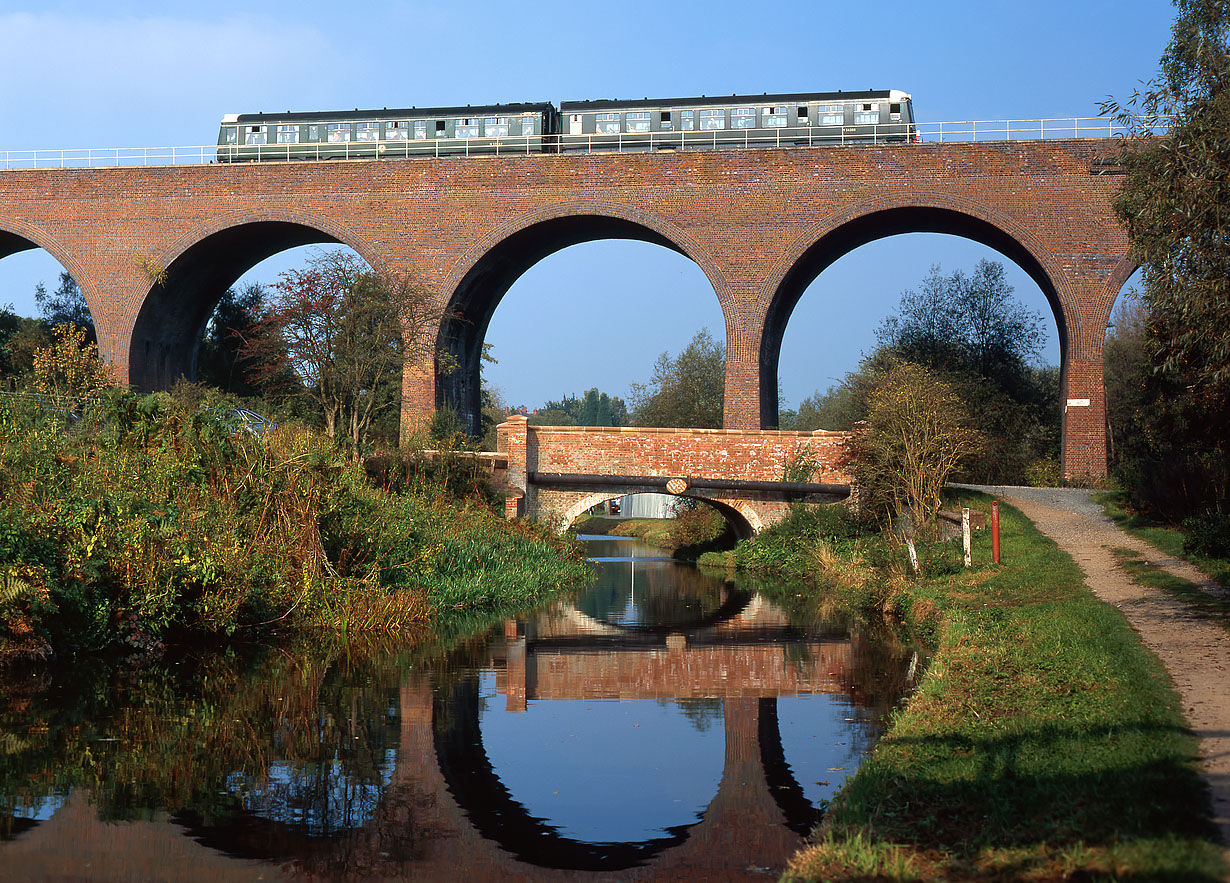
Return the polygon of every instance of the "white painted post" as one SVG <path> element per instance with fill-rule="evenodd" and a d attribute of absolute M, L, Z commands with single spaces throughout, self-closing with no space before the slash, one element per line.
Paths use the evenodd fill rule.
<path fill-rule="evenodd" d="M 968 568 L 972 565 L 971 545 L 970 511 L 968 507 L 962 508 L 962 529 L 964 556 L 964 566 Z"/>

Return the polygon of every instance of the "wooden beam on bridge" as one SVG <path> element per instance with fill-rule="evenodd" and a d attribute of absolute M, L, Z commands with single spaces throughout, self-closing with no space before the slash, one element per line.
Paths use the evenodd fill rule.
<path fill-rule="evenodd" d="M 796 500 L 811 496 L 822 496 L 833 502 L 847 499 L 851 492 L 851 485 L 805 482 L 771 481 L 685 477 L 689 490 L 752 492 L 787 500 Z M 585 488 L 639 486 L 665 490 L 673 476 L 617 476 L 613 475 L 527 472 L 527 481 L 543 487 L 564 488 Z"/>

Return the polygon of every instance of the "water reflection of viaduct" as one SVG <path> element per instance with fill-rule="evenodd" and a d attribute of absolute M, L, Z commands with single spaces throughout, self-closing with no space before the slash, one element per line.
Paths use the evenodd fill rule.
<path fill-rule="evenodd" d="M 76 278 L 95 318 L 101 353 L 119 366 L 123 378 L 140 388 L 166 388 L 180 375 L 193 376 L 201 330 L 223 291 L 260 260 L 294 245 L 345 243 L 380 270 L 410 271 L 427 284 L 452 318 L 430 331 L 461 367 L 444 377 L 427 364 L 406 372 L 402 415 L 416 419 L 449 402 L 477 427 L 483 338 L 496 308 L 515 281 L 540 259 L 571 245 L 601 239 L 632 239 L 658 244 L 691 258 L 706 275 L 724 315 L 726 344 L 725 429 L 758 430 L 777 425 L 778 356 L 790 315 L 809 284 L 838 258 L 868 242 L 904 232 L 947 232 L 981 242 L 1013 260 L 1039 284 L 1056 318 L 1061 350 L 1064 466 L 1071 473 L 1104 473 L 1106 456 L 1102 356 L 1105 331 L 1114 299 L 1133 269 L 1124 232 L 1109 206 L 1118 182 L 1105 158 L 1119 146 L 1108 138 L 821 148 L 464 158 L 432 160 L 225 164 L 200 166 L 0 170 L 0 256 L 41 246 Z M 824 328 L 811 329 L 817 348 L 825 345 Z M 619 273 L 621 268 L 594 267 L 594 273 Z"/>
<path fill-rule="evenodd" d="M 159 878 L 175 866 L 177 879 L 217 882 L 250 878 L 258 869 L 264 880 L 347 872 L 367 879 L 576 880 L 620 870 L 619 879 L 740 879 L 744 869 L 782 867 L 816 817 L 785 764 L 776 717 L 777 696 L 843 692 L 858 701 L 852 673 L 852 644 L 846 635 L 798 634 L 788 654 L 781 644 L 762 643 L 766 635 L 791 631 L 788 622 L 770 606 L 755 601 L 725 620 L 685 633 L 631 633 L 603 625 L 573 610 L 525 623 L 510 622 L 487 652 L 510 713 L 525 708 L 526 701 L 598 696 L 626 699 L 721 697 L 724 711 L 725 757 L 720 786 L 699 820 L 644 843 L 591 845 L 570 840 L 528 814 L 503 785 L 483 750 L 476 676 L 442 688 L 425 676 L 409 677 L 399 690 L 400 740 L 393 777 L 374 816 L 363 828 L 330 838 L 307 838 L 273 822 L 249 817 L 226 829 L 188 828 L 189 841 L 171 824 L 101 824 L 83 802 L 73 800 L 51 819 L 3 847 L 5 861 L 31 875 L 69 878 L 87 864 L 99 879 Z M 256 858 L 273 853 L 277 867 Z M 749 870 L 747 879 L 762 879 L 764 874 Z"/>

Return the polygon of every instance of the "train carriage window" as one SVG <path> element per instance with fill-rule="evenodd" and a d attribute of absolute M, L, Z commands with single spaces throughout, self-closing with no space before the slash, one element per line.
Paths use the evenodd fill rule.
<path fill-rule="evenodd" d="M 237 144 L 237 132 L 235 126 L 228 126 L 223 128 L 223 139 L 226 144 Z"/>
<path fill-rule="evenodd" d="M 479 126 L 476 119 L 470 118 L 460 118 L 456 120 L 454 128 L 454 137 L 459 138 L 477 138 L 479 135 Z"/>
<path fill-rule="evenodd" d="M 426 140 L 427 136 L 427 121 L 423 120 L 417 120 L 413 122 L 413 133 L 414 140 Z"/>
<path fill-rule="evenodd" d="M 819 105 L 817 109 L 818 113 L 818 121 L 820 126 L 840 126 L 844 123 L 843 106 L 839 104 L 834 105 Z"/>
<path fill-rule="evenodd" d="M 701 130 L 719 130 L 725 128 L 725 109 L 702 109 L 699 112 Z"/>
<path fill-rule="evenodd" d="M 317 125 L 311 125 L 309 128 L 309 140 L 313 142 L 317 142 L 321 141 L 321 126 Z"/>
<path fill-rule="evenodd" d="M 684 110 L 680 112 L 680 129 L 683 131 L 693 131 L 695 127 L 694 116 L 694 111 L 690 110 Z"/>
<path fill-rule="evenodd" d="M 351 125 L 348 123 L 335 123 L 333 124 L 328 124 L 328 141 L 331 143 L 338 143 L 349 142 L 351 139 Z"/>
<path fill-rule="evenodd" d="M 245 144 L 250 145 L 264 145 L 268 143 L 268 135 L 266 126 L 249 126 L 245 128 Z"/>
<path fill-rule="evenodd" d="M 394 140 L 403 141 L 408 140 L 409 125 L 409 121 L 390 121 L 386 123 L 386 131 L 385 136 L 387 140 Z"/>
<path fill-rule="evenodd" d="M 756 128 L 756 109 L 749 106 L 731 109 L 731 129 Z"/>
<path fill-rule="evenodd" d="M 535 133 L 535 118 L 532 116 L 523 116 L 521 119 L 521 135 L 531 135 Z"/>
<path fill-rule="evenodd" d="M 299 129 L 298 125 L 284 125 L 277 126 L 277 143 L 282 144 L 295 144 L 299 143 Z"/>
<path fill-rule="evenodd" d="M 356 125 L 356 140 L 366 142 L 375 141 L 379 141 L 379 123 L 373 122 L 361 122 Z"/>
<path fill-rule="evenodd" d="M 809 117 L 808 108 L 805 106 L 798 106 L 796 114 L 798 125 L 807 125 L 809 121 Z"/>
<path fill-rule="evenodd" d="M 671 118 L 671 113 L 668 111 L 662 111 L 660 114 L 660 128 L 663 130 L 671 130 L 673 127 L 673 122 Z"/>
<path fill-rule="evenodd" d="M 890 103 L 889 111 L 891 120 L 898 121 L 901 119 L 901 103 Z"/>
<path fill-rule="evenodd" d="M 501 117 L 484 119 L 484 134 L 489 137 L 498 137 L 500 138 L 509 136 L 509 122 L 508 118 Z"/>
<path fill-rule="evenodd" d="M 786 127 L 788 120 L 788 112 L 786 107 L 767 107 L 763 109 L 764 117 L 763 125 L 768 128 Z"/>
<path fill-rule="evenodd" d="M 596 134 L 619 134 L 619 113 L 615 112 L 596 113 Z"/>
<path fill-rule="evenodd" d="M 879 106 L 876 102 L 869 104 L 860 104 L 856 106 L 854 117 L 854 123 L 864 125 L 879 123 Z"/>
<path fill-rule="evenodd" d="M 646 133 L 650 131 L 650 112 L 627 112 L 625 115 L 625 131 L 631 133 Z"/>
<path fill-rule="evenodd" d="M 437 120 L 435 123 L 435 130 L 437 138 L 445 137 L 446 127 L 446 122 L 443 120 Z"/>

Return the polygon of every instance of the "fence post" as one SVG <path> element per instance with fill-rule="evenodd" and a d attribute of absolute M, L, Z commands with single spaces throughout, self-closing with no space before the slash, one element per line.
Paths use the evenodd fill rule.
<path fill-rule="evenodd" d="M 968 568 L 972 565 L 971 546 L 970 511 L 968 507 L 962 508 L 962 531 L 964 555 L 964 566 Z"/>
<path fill-rule="evenodd" d="M 1001 561 L 999 527 L 999 505 L 998 501 L 992 501 L 992 562 L 998 565 Z"/>

